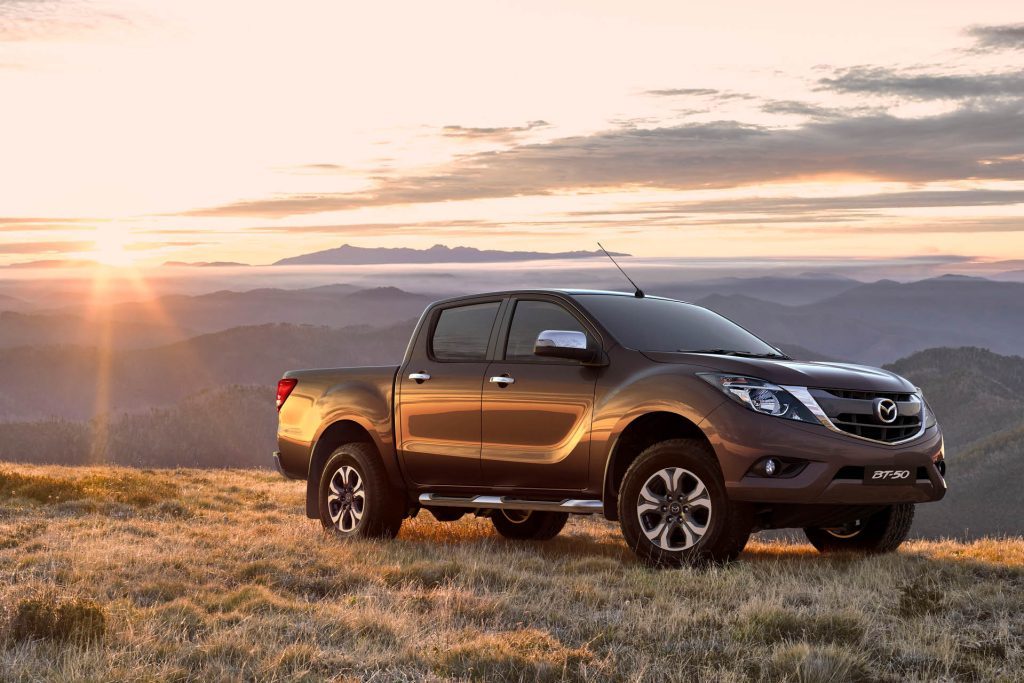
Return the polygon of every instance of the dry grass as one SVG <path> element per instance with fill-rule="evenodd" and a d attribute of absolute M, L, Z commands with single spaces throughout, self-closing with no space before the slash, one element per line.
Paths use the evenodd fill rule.
<path fill-rule="evenodd" d="M 0 466 L 0 681 L 429 680 L 545 681 L 782 680 L 799 681 L 1024 680 L 1024 538 L 974 542 L 914 542 L 894 556 L 822 558 L 805 545 L 755 542 L 733 566 L 703 570 L 651 571 L 638 564 L 621 541 L 616 527 L 599 520 L 574 519 L 560 537 L 548 543 L 518 544 L 499 539 L 484 519 L 439 524 L 426 514 L 406 524 L 397 542 L 339 543 L 302 515 L 302 486 L 265 472 Z"/>

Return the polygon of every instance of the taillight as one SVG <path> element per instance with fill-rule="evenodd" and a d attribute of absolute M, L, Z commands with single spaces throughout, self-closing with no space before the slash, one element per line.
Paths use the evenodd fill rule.
<path fill-rule="evenodd" d="M 291 378 L 284 378 L 278 381 L 277 387 L 276 406 L 279 411 L 290 394 L 297 384 L 297 379 Z"/>

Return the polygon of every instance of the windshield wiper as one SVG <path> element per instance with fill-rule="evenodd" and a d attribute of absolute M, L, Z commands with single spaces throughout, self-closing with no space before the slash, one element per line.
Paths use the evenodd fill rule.
<path fill-rule="evenodd" d="M 727 349 L 701 349 L 697 350 L 685 349 L 678 349 L 677 352 L 690 353 L 696 353 L 722 355 L 749 358 L 766 358 L 789 359 L 787 355 L 776 353 L 758 353 L 735 350 Z"/>

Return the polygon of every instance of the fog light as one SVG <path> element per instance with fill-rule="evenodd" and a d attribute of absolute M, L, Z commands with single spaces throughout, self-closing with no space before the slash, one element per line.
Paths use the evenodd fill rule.
<path fill-rule="evenodd" d="M 768 458 L 764 463 L 763 467 L 764 471 L 767 476 L 774 476 L 778 470 L 778 462 L 772 458 Z"/>

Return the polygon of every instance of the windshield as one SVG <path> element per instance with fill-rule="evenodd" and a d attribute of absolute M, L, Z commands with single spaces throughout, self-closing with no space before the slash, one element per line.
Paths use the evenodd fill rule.
<path fill-rule="evenodd" d="M 601 322 L 622 345 L 635 350 L 658 352 L 699 352 L 762 357 L 784 357 L 776 349 L 728 319 L 702 307 L 677 301 L 654 298 L 639 298 L 615 295 L 585 294 L 574 297 Z"/>

